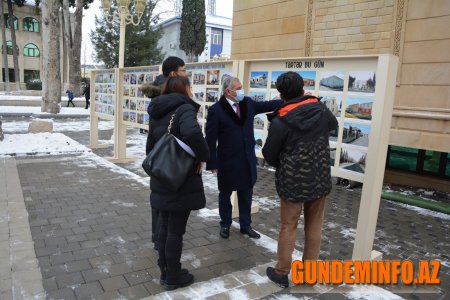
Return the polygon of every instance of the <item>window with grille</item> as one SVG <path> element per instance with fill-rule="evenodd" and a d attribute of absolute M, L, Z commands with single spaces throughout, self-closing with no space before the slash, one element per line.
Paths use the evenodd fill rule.
<path fill-rule="evenodd" d="M 38 47 L 34 44 L 30 43 L 26 45 L 25 44 L 24 51 L 24 56 L 34 57 L 38 57 L 40 56 L 40 52 Z"/>
<path fill-rule="evenodd" d="M 33 32 L 39 32 L 39 22 L 37 19 L 30 17 L 26 17 L 23 21 L 23 29 L 24 31 Z"/>

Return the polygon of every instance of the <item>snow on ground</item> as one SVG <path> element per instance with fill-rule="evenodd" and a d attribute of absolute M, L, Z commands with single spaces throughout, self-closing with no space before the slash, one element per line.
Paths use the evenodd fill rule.
<path fill-rule="evenodd" d="M 41 107 L 37 106 L 0 106 L 0 113 L 10 113 L 33 114 L 49 114 L 51 113 L 41 112 Z M 59 114 L 66 115 L 68 114 L 73 115 L 80 115 L 87 116 L 91 113 L 89 109 L 84 109 L 84 107 L 66 107 L 62 106 Z"/>
<path fill-rule="evenodd" d="M 90 131 L 90 123 L 88 120 L 70 119 L 66 119 L 62 121 L 55 119 L 53 123 L 53 132 L 82 131 Z M 2 128 L 5 134 L 10 133 L 27 133 L 29 125 L 32 121 L 9 121 L 3 120 Z M 110 130 L 114 129 L 114 121 L 99 121 L 98 126 L 98 130 Z"/>
<path fill-rule="evenodd" d="M 24 95 L 20 95 L 12 93 L 8 94 L 0 94 L 0 101 L 40 101 L 42 100 L 42 96 L 36 96 Z"/>
<path fill-rule="evenodd" d="M 390 300 L 405 299 L 384 289 L 373 285 L 361 285 L 357 286 L 348 286 L 353 290 L 343 294 L 350 299 L 354 299 L 379 300 L 388 299 Z"/>
<path fill-rule="evenodd" d="M 38 154 L 52 155 L 64 153 L 72 153 L 76 152 L 87 153 L 91 151 L 91 150 L 70 138 L 60 133 L 40 133 L 36 134 L 12 134 L 14 135 L 5 134 L 5 139 L 0 144 L 0 155 L 15 155 Z"/>
<path fill-rule="evenodd" d="M 447 214 L 434 211 L 423 208 L 410 205 L 393 201 L 387 200 L 388 201 L 393 204 L 398 205 L 402 207 L 407 209 L 412 210 L 420 214 L 425 216 L 429 216 L 446 220 L 450 220 L 450 215 Z"/>

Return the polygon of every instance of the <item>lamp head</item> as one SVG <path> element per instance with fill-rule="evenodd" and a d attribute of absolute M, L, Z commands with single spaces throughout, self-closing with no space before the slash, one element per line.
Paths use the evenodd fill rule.
<path fill-rule="evenodd" d="M 118 2 L 120 7 L 124 7 L 128 8 L 130 0 L 119 0 Z"/>
<path fill-rule="evenodd" d="M 111 4 L 110 0 L 101 0 L 102 7 L 105 12 L 108 12 L 110 10 Z"/>
<path fill-rule="evenodd" d="M 142 14 L 144 12 L 145 8 L 145 0 L 136 0 L 136 11 L 138 14 Z"/>

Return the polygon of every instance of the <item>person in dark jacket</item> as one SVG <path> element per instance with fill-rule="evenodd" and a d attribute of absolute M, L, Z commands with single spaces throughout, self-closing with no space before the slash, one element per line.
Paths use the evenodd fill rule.
<path fill-rule="evenodd" d="M 68 100 L 67 107 L 69 107 L 69 103 L 70 104 L 74 105 L 72 106 L 75 107 L 74 102 L 73 104 L 74 95 L 72 90 L 68 89 L 67 91 L 66 89 L 66 92 L 68 96 Z"/>
<path fill-rule="evenodd" d="M 252 238 L 260 238 L 260 234 L 251 228 L 251 210 L 253 187 L 257 179 L 254 130 L 254 116 L 261 113 L 270 112 L 282 105 L 282 100 L 264 101 L 255 102 L 252 98 L 244 96 L 244 91 L 238 78 L 227 76 L 222 81 L 222 88 L 223 94 L 218 102 L 211 106 L 208 111 L 206 127 L 206 139 L 212 156 L 207 163 L 207 169 L 217 173 L 219 193 L 220 234 L 221 238 L 228 238 L 230 233 L 230 227 L 232 223 L 232 207 L 230 198 L 232 191 L 237 191 L 239 211 L 240 232 Z"/>
<path fill-rule="evenodd" d="M 150 125 L 146 148 L 147 153 L 151 151 L 156 143 L 166 132 L 172 115 L 176 112 L 171 131 L 176 137 L 189 146 L 195 155 L 197 163 L 184 184 L 177 192 L 173 192 L 167 187 L 167 183 L 154 178 L 150 180 L 151 193 L 150 198 L 152 208 L 157 209 L 160 213 L 160 223 L 158 240 L 159 252 L 158 264 L 161 274 L 160 282 L 168 291 L 191 284 L 195 278 L 186 270 L 181 268 L 180 260 L 182 251 L 182 242 L 190 212 L 205 207 L 206 201 L 201 174 L 201 162 L 207 161 L 209 157 L 209 150 L 197 120 L 197 112 L 200 106 L 191 99 L 192 95 L 190 83 L 186 77 L 177 76 L 168 78 L 161 95 L 151 100 L 148 110 L 150 117 Z"/>
<path fill-rule="evenodd" d="M 186 72 L 185 63 L 180 57 L 171 56 L 163 61 L 162 68 L 163 73 L 157 76 L 152 84 L 145 84 L 141 86 L 141 90 L 142 90 L 146 97 L 153 99 L 161 94 L 161 90 L 166 82 L 168 78 L 178 76 L 186 77 L 187 73 Z M 154 244 L 154 249 L 158 251 L 158 241 L 159 215 L 159 211 L 152 206 L 152 241 Z M 140 129 L 140 132 L 144 134 L 143 129 Z M 149 150 L 147 149 L 146 153 L 148 154 Z M 152 125 L 149 123 L 149 127 Z"/>
<path fill-rule="evenodd" d="M 86 103 L 85 109 L 88 109 L 90 105 L 90 83 L 88 82 L 82 95 L 86 96 L 85 97 Z"/>
<path fill-rule="evenodd" d="M 287 72 L 278 77 L 276 85 L 281 97 L 286 103 L 271 115 L 268 117 L 271 122 L 267 139 L 262 151 L 267 162 L 276 168 L 275 179 L 276 190 L 280 198 L 280 208 L 281 226 L 278 239 L 277 262 L 275 268 L 269 266 L 266 271 L 268 277 L 282 287 L 288 287 L 288 280 L 297 231 L 298 220 L 303 208 L 305 222 L 304 226 L 305 236 L 305 243 L 303 255 L 303 260 L 317 260 L 319 256 L 325 201 L 325 197 L 331 192 L 331 176 L 330 161 L 329 132 L 337 128 L 337 119 L 318 98 L 304 94 L 302 77 L 295 72 Z"/>

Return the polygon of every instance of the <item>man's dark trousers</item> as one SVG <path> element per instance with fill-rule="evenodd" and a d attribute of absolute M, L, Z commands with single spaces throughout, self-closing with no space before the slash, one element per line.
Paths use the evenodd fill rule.
<path fill-rule="evenodd" d="M 237 192 L 239 212 L 239 218 L 240 228 L 243 229 L 248 228 L 251 224 L 251 209 L 253 188 L 242 190 L 238 190 Z M 232 207 L 231 203 L 230 198 L 232 191 L 219 191 L 219 212 L 221 220 L 220 223 L 221 227 L 230 227 L 232 222 Z"/>

